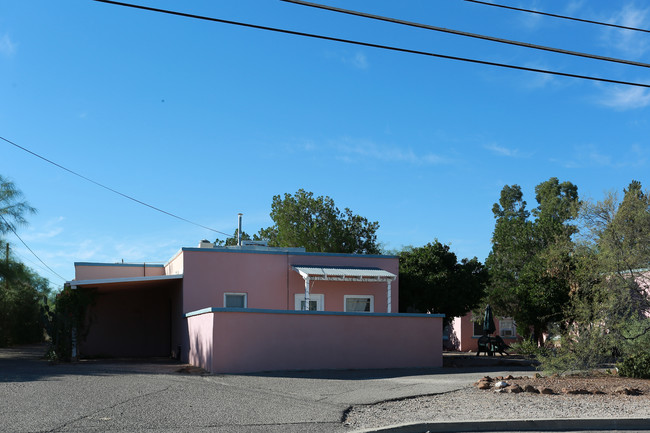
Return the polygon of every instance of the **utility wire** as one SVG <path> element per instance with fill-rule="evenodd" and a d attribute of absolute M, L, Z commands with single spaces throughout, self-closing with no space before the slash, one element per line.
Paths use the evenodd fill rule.
<path fill-rule="evenodd" d="M 601 82 L 648 88 L 650 88 L 650 84 L 625 81 L 604 78 L 528 67 L 514 65 L 481 60 L 422 51 L 378 44 L 339 38 L 302 32 L 245 23 L 210 17 L 174 11 L 126 3 L 110 0 L 92 0 L 99 2 L 167 14 L 208 21 L 234 25 L 288 34 L 356 45 L 432 57 L 466 62 L 532 72 Z"/>
<path fill-rule="evenodd" d="M 469 2 L 512 10 L 530 13 L 546 16 L 570 20 L 580 22 L 605 26 L 628 30 L 650 33 L 650 30 L 639 28 L 591 20 L 556 14 L 521 8 L 504 5 L 478 0 L 464 0 Z"/>
<path fill-rule="evenodd" d="M 413 22 L 351 10 L 344 9 L 326 5 L 299 0 L 282 0 L 282 1 L 295 4 L 316 8 L 347 14 L 382 21 L 419 28 L 440 32 L 452 34 L 499 43 L 518 46 L 533 49 L 598 60 L 648 68 L 650 68 L 650 64 L 623 59 L 609 57 L 557 48 L 539 45 L 478 34 Z"/>
<path fill-rule="evenodd" d="M 109 191 L 140 204 L 167 215 L 180 220 L 217 233 L 230 237 L 231 235 L 211 228 L 189 220 L 172 213 L 159 208 L 137 199 L 107 186 L 76 172 L 61 165 L 38 154 L 5 138 L 0 135 L 0 139 L 28 153 L 57 167 L 83 179 Z"/>
<path fill-rule="evenodd" d="M 26 256 L 23 255 L 14 250 L 13 251 L 13 255 L 21 259 L 22 261 L 31 263 L 34 267 L 38 268 L 41 270 L 49 273 L 50 271 L 46 268 L 40 265 L 40 264 Z M 65 282 L 69 280 L 63 279 L 64 283 Z"/>
<path fill-rule="evenodd" d="M 11 224 L 9 224 L 5 218 L 1 215 L 0 214 L 0 218 L 4 221 L 5 224 L 21 242 L 42 264 L 54 274 L 60 278 L 64 281 L 68 281 L 67 280 L 57 273 L 51 268 L 42 260 L 40 258 L 23 240 L 17 233 Z"/>

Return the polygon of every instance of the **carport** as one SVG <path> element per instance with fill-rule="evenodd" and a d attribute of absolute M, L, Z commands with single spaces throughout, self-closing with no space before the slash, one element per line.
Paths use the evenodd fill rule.
<path fill-rule="evenodd" d="M 72 288 L 76 290 L 93 290 L 95 294 L 93 302 L 87 312 L 84 329 L 78 330 L 78 352 L 80 357 L 159 357 L 178 356 L 178 347 L 181 343 L 182 319 L 182 275 L 155 276 L 74 281 Z"/>

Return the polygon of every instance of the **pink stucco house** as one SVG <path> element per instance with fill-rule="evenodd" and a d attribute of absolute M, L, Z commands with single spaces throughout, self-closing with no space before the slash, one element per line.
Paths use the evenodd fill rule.
<path fill-rule="evenodd" d="M 445 331 L 446 348 L 463 352 L 477 351 L 478 347 L 478 340 L 483 334 L 482 323 L 475 320 L 471 312 L 466 315 L 461 317 L 455 317 Z M 515 322 L 510 318 L 505 318 L 495 317 L 496 330 L 493 335 L 498 335 L 502 337 L 505 343 L 509 345 L 519 340 L 519 336 L 517 334 Z"/>
<path fill-rule="evenodd" d="M 197 248 L 183 248 L 164 265 L 121 263 L 75 263 L 75 279 L 68 283 L 77 290 L 96 290 L 95 303 L 90 307 L 86 328 L 79 331 L 79 356 L 108 356 L 131 357 L 173 356 L 213 372 L 232 373 L 270 370 L 423 367 L 442 366 L 442 314 L 398 314 L 398 258 L 394 256 L 308 253 L 302 248 L 274 248 L 254 244 L 231 247 L 217 247 L 203 240 Z"/>

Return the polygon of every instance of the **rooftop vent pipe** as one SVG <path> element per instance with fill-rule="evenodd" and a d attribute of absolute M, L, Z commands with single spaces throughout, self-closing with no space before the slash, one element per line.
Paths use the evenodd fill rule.
<path fill-rule="evenodd" d="M 238 213 L 238 222 L 237 241 L 237 245 L 241 247 L 242 243 L 241 245 L 242 222 L 242 218 L 243 214 L 242 213 Z"/>

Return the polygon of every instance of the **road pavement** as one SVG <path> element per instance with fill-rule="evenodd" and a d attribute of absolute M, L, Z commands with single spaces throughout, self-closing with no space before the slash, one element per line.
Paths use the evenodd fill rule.
<path fill-rule="evenodd" d="M 44 351 L 43 345 L 0 350 L 0 431 L 15 432 L 227 432 L 326 432 L 349 431 L 341 422 L 345 411 L 351 406 L 413 396 L 448 392 L 467 386 L 487 374 L 493 375 L 515 373 L 526 368 L 508 367 L 507 372 L 500 367 L 462 369 L 370 370 L 275 372 L 244 375 L 210 375 L 169 360 L 124 361 L 116 360 L 87 361 L 70 364 L 52 364 L 40 358 Z"/>

